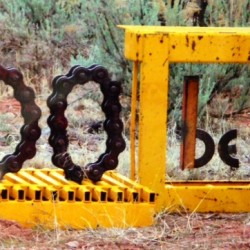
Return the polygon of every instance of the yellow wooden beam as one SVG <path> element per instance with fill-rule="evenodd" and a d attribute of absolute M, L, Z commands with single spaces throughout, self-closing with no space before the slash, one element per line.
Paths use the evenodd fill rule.
<path fill-rule="evenodd" d="M 143 59 L 140 65 L 140 94 L 139 117 L 139 137 L 138 160 L 138 176 L 139 182 L 143 185 L 151 187 L 157 193 L 157 197 L 164 191 L 164 187 L 166 172 L 166 152 L 167 132 L 166 128 L 167 118 L 168 86 L 168 73 L 169 67 L 167 57 L 168 59 L 168 51 L 164 49 L 168 44 L 168 39 L 160 34 L 159 35 L 151 36 L 144 40 L 144 48 L 147 52 L 143 54 Z M 156 202 L 162 207 L 161 200 L 157 198 Z"/>
<path fill-rule="evenodd" d="M 194 181 L 192 182 L 175 182 L 166 184 L 165 189 L 165 199 L 168 201 L 166 207 L 168 211 L 197 212 L 235 212 L 233 213 L 242 212 L 250 212 L 250 201 L 245 197 L 249 197 L 250 193 L 250 183 L 242 181 L 234 182 L 218 182 L 212 181 L 210 182 L 206 181 L 202 182 Z"/>
<path fill-rule="evenodd" d="M 168 45 L 166 45 L 162 53 L 169 52 L 169 57 L 166 59 L 171 63 L 176 62 L 217 63 L 221 62 L 234 63 L 246 63 L 250 62 L 250 35 L 249 28 L 209 27 L 204 28 L 198 27 L 168 27 L 146 26 L 119 26 L 125 29 L 125 57 L 132 60 L 143 60 L 144 54 L 147 54 L 147 49 L 145 49 L 145 41 L 151 36 L 158 36 L 159 34 L 168 38 Z"/>
<path fill-rule="evenodd" d="M 49 228 L 53 228 L 57 227 L 64 228 L 73 228 L 78 229 L 85 228 L 108 227 L 123 227 L 121 228 L 147 226 L 152 225 L 155 212 L 155 193 L 151 190 L 125 177 L 114 172 L 109 172 L 104 175 L 101 181 L 94 183 L 89 180 L 84 180 L 81 185 L 75 183 L 64 178 L 63 171 L 58 169 L 26 169 L 14 174 L 10 173 L 4 176 L 5 179 L 0 184 L 0 219 L 14 220 L 27 227 L 43 226 Z"/>
<path fill-rule="evenodd" d="M 69 228 L 78 229 L 104 227 L 117 227 L 121 228 L 149 226 L 153 224 L 155 211 L 153 204 L 141 203 L 137 204 L 129 203 L 114 203 L 110 202 L 102 203 L 93 202 L 89 203 L 73 202 L 44 201 L 40 202 L 26 201 L 9 201 L 0 203 L 0 219 L 13 220 L 18 222 L 25 227 L 45 227 L 50 229 L 57 228 L 67 229 Z"/>

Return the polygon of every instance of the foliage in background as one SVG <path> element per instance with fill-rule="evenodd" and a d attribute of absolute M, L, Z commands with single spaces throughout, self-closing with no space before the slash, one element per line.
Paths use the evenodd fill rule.
<path fill-rule="evenodd" d="M 68 1 L 40 0 L 26 0 L 20 1 L 8 0 L 10 1 L 0 0 L 0 33 L 1 37 L 0 50 L 0 57 L 1 63 L 5 66 L 18 67 L 27 77 L 31 83 L 35 86 L 36 90 L 39 94 L 43 91 L 41 84 L 41 79 L 51 80 L 56 70 L 60 69 L 60 71 L 68 69 L 71 63 L 70 61 L 72 57 L 76 57 L 78 53 L 87 54 L 86 47 L 87 42 L 85 34 L 87 33 L 86 25 L 81 25 L 80 14 L 75 1 L 71 1 L 70 6 L 72 10 L 71 13 L 68 13 L 68 7 L 64 4 Z"/>
<path fill-rule="evenodd" d="M 153 1 L 143 0 L 138 1 L 124 0 L 117 1 L 109 0 L 94 0 L 92 1 L 82 1 L 82 8 L 87 11 L 83 13 L 82 19 L 92 34 L 92 43 L 90 49 L 90 56 L 87 61 L 88 65 L 97 62 L 101 64 L 106 65 L 115 76 L 125 82 L 124 87 L 125 94 L 130 94 L 131 70 L 131 63 L 124 58 L 124 31 L 116 27 L 120 24 L 127 25 L 161 25 L 158 19 L 159 5 Z M 78 62 L 82 63 L 87 60 L 80 55 L 78 57 Z"/>
<path fill-rule="evenodd" d="M 8 0 L 0 0 L 0 34 L 2 38 L 0 44 L 0 59 L 2 65 L 18 67 L 35 87 L 38 94 L 44 91 L 44 86 L 40 84 L 42 79 L 51 80 L 55 73 L 65 73 L 74 64 L 88 65 L 94 63 L 100 63 L 109 69 L 115 77 L 124 81 L 125 94 L 130 95 L 131 73 L 131 64 L 124 57 L 123 52 L 124 40 L 123 31 L 117 28 L 118 24 L 135 25 L 178 25 L 187 26 L 191 25 L 214 26 L 249 26 L 250 18 L 250 0 L 132 0 L 74 0 L 70 1 L 64 0 L 26 0 L 20 1 Z M 180 119 L 181 98 L 183 79 L 184 74 L 197 74 L 202 75 L 199 111 L 201 118 L 205 114 L 207 104 L 211 104 L 217 93 L 226 92 L 230 89 L 236 89 L 239 94 L 233 98 L 233 108 L 231 99 L 227 105 L 222 105 L 225 109 L 222 114 L 239 111 L 250 105 L 248 101 L 249 77 L 249 67 L 244 65 L 189 65 L 181 64 L 171 66 L 170 97 L 170 104 L 169 108 L 170 116 L 176 120 Z"/>
<path fill-rule="evenodd" d="M 200 75 L 199 105 L 198 110 L 200 126 L 204 125 L 204 120 L 208 113 L 210 117 L 219 118 L 228 118 L 238 113 L 243 112 L 245 108 L 250 107 L 249 93 L 250 87 L 250 70 L 248 65 L 234 64 L 172 64 L 170 70 L 170 91 L 169 96 L 170 100 L 169 112 L 171 112 L 171 118 L 175 121 L 180 121 L 181 117 L 182 95 L 182 88 L 185 75 Z M 171 99 L 171 96 L 176 97 Z"/>
<path fill-rule="evenodd" d="M 200 75 L 201 79 L 199 101 L 199 116 L 201 124 L 203 123 L 208 111 L 209 117 L 223 118 L 227 118 L 237 113 L 242 112 L 245 108 L 250 107 L 249 97 L 250 79 L 250 69 L 248 65 L 232 64 L 176 64 L 171 66 L 170 95 L 170 108 L 169 106 L 170 117 L 175 121 L 180 121 L 181 117 L 181 110 L 182 88 L 184 75 Z M 204 23 L 208 26 L 250 26 L 250 1 L 240 0 L 241 1 L 225 0 L 221 0 L 217 1 L 213 0 L 207 0 L 208 4 L 204 16 Z M 184 7 L 184 18 L 190 17 L 191 10 L 188 8 L 195 2 L 202 2 L 193 0 L 186 4 L 186 10 Z M 187 24 L 191 24 L 190 23 L 187 18 Z M 174 1 L 179 3 L 184 1 Z"/>
<path fill-rule="evenodd" d="M 116 76 L 124 81 L 125 91 L 126 95 L 130 93 L 131 73 L 131 65 L 124 59 L 123 52 L 123 47 L 124 39 L 123 32 L 115 27 L 120 24 L 135 25 L 166 25 L 170 26 L 174 25 L 183 26 L 197 25 L 208 26 L 249 26 L 249 21 L 250 1 L 229 1 L 221 0 L 217 1 L 195 0 L 157 0 L 153 1 L 147 0 L 131 1 L 133 0 L 126 1 L 122 0 L 118 1 L 109 1 L 95 0 L 90 3 L 85 3 L 84 8 L 88 10 L 85 19 L 87 26 L 94 30 L 93 41 L 90 51 L 88 62 L 93 63 L 97 61 L 107 66 Z M 245 65 L 199 65 L 181 64 L 171 66 L 169 118 L 174 121 L 180 120 L 183 81 L 184 75 L 194 75 L 198 74 L 202 76 L 200 89 L 199 104 L 199 116 L 203 122 L 207 110 L 207 104 L 212 103 L 217 94 L 232 89 L 236 91 L 233 97 L 229 94 L 220 106 L 220 108 L 209 110 L 209 114 L 222 118 L 241 111 L 250 105 L 248 98 L 248 92 L 250 85 L 249 76 L 250 74 L 249 67 Z M 86 58 L 79 56 L 76 58 L 82 63 L 86 62 Z"/>

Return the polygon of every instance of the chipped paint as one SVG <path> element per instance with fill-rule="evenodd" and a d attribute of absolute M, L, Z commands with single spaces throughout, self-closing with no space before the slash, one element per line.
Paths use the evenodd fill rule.
<path fill-rule="evenodd" d="M 122 26 L 125 30 L 125 54 L 126 58 L 139 63 L 140 80 L 139 127 L 139 140 L 137 173 L 136 174 L 141 184 L 147 186 L 159 195 L 156 199 L 155 211 L 161 211 L 166 208 L 171 212 L 182 211 L 211 212 L 250 212 L 250 200 L 246 199 L 250 194 L 250 181 L 227 182 L 217 181 L 195 181 L 169 182 L 163 179 L 166 175 L 166 131 L 169 70 L 169 64 L 174 63 L 249 63 L 250 59 L 250 28 L 210 27 L 163 27 L 141 26 Z M 138 43 L 135 37 L 141 35 Z"/>

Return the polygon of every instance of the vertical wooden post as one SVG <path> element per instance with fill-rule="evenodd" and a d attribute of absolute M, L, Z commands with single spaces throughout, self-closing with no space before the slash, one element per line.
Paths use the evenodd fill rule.
<path fill-rule="evenodd" d="M 190 169 L 194 168 L 195 156 L 196 135 L 197 119 L 198 102 L 199 86 L 199 76 L 186 76 L 184 80 L 183 100 L 182 113 L 182 141 L 181 148 L 180 161 L 181 169 Z"/>
<path fill-rule="evenodd" d="M 132 89 L 131 108 L 131 114 L 130 133 L 130 158 L 131 162 L 130 173 L 130 178 L 133 180 L 137 179 L 136 178 L 136 167 L 135 150 L 136 130 L 136 120 L 137 102 L 138 82 L 138 67 L 139 63 L 138 61 L 134 61 L 133 64 L 133 74 Z"/>
<path fill-rule="evenodd" d="M 165 36 L 154 34 L 145 37 L 143 46 L 144 46 L 143 60 L 140 65 L 140 95 L 139 118 L 139 137 L 138 160 L 138 177 L 140 184 L 145 185 L 153 190 L 156 194 L 156 206 L 161 210 L 164 206 L 165 198 L 163 194 L 165 189 L 166 167 L 166 155 L 167 133 L 167 114 L 168 92 L 169 67 L 168 58 L 168 46 L 169 40 L 167 35 Z"/>

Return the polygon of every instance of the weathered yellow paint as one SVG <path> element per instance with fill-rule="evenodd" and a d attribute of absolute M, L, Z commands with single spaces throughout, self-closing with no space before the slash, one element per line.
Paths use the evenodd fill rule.
<path fill-rule="evenodd" d="M 156 205 L 156 212 L 164 208 L 170 211 L 175 211 L 179 210 L 205 212 L 250 212 L 250 205 L 246 198 L 250 193 L 250 182 L 220 183 L 183 182 L 178 184 L 174 183 L 169 183 L 166 179 L 166 131 L 168 96 L 169 64 L 181 62 L 188 63 L 250 63 L 250 28 L 229 28 L 171 27 L 139 26 L 119 26 L 125 30 L 125 57 L 137 63 L 140 62 L 139 72 L 140 76 L 139 130 L 138 167 L 138 175 L 140 183 L 148 187 L 157 194 Z"/>
<path fill-rule="evenodd" d="M 250 43 L 249 45 L 250 37 L 249 28 L 211 27 L 202 28 L 200 27 L 168 27 L 146 26 L 119 26 L 125 29 L 125 56 L 129 59 L 142 61 L 145 53 L 146 55 L 148 50 L 145 50 L 145 41 L 150 37 L 156 37 L 160 35 L 168 37 L 168 45 L 165 45 L 165 49 L 162 53 L 169 52 L 168 63 L 179 62 L 189 62 L 204 63 L 219 62 L 246 63 L 250 62 Z"/>
<path fill-rule="evenodd" d="M 136 147 L 135 143 L 136 139 L 136 120 L 137 104 L 138 82 L 138 68 L 139 66 L 137 61 L 133 63 L 133 70 L 132 89 L 131 107 L 131 111 L 130 120 L 131 118 L 130 125 L 130 165 L 131 163 L 130 170 L 130 177 L 132 180 L 136 180 L 136 160 L 135 155 Z"/>
<path fill-rule="evenodd" d="M 121 175 L 111 172 L 105 174 L 100 182 L 94 183 L 85 179 L 81 185 L 65 179 L 62 170 L 48 169 L 26 169 L 14 174 L 7 174 L 0 185 L 0 218 L 14 220 L 27 227 L 44 226 L 50 228 L 58 227 L 65 228 L 74 228 L 78 229 L 82 228 L 111 227 L 136 227 L 152 225 L 155 211 L 154 206 L 155 194 L 150 189 L 132 181 Z"/>
<path fill-rule="evenodd" d="M 89 203 L 75 202 L 41 201 L 43 202 L 25 201 L 21 202 L 17 201 L 0 202 L 0 218 L 2 219 L 13 220 L 18 222 L 25 227 L 34 227 L 41 226 L 52 229 L 59 227 L 65 229 L 69 228 L 78 229 L 88 228 L 107 227 L 117 227 L 121 228 L 149 226 L 153 224 L 154 206 L 146 203 L 135 204 L 131 203 L 115 203 L 109 202 L 103 203 L 93 202 Z"/>
<path fill-rule="evenodd" d="M 175 211 L 194 212 L 235 212 L 233 213 L 242 212 L 250 212 L 250 200 L 246 198 L 250 196 L 250 182 L 209 182 L 205 181 L 203 182 L 181 182 L 179 183 L 175 182 L 170 184 L 170 183 L 165 186 L 165 199 L 168 201 L 166 207 L 168 211 L 177 212 Z"/>
<path fill-rule="evenodd" d="M 168 51 L 165 50 L 165 46 L 169 43 L 167 37 L 157 33 L 155 36 L 149 36 L 144 41 L 144 47 L 146 51 L 143 56 L 140 66 L 140 94 L 139 117 L 139 138 L 138 161 L 138 179 L 141 184 L 146 186 L 153 187 L 158 196 L 164 191 L 164 187 L 166 171 L 166 144 L 167 138 L 166 129 L 167 115 L 168 83 L 168 71 L 169 67 L 168 62 Z M 156 202 L 160 201 L 158 198 Z"/>

